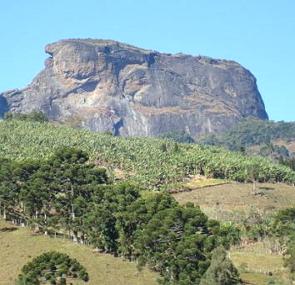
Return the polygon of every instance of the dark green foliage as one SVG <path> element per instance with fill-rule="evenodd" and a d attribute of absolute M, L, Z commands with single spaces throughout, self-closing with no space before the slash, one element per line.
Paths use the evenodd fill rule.
<path fill-rule="evenodd" d="M 78 278 L 86 282 L 90 279 L 85 268 L 75 259 L 70 258 L 68 255 L 59 252 L 51 251 L 43 254 L 35 258 L 30 262 L 23 266 L 21 273 L 18 278 L 17 285 L 35 285 L 42 284 L 48 281 L 52 284 L 56 284 L 61 285 L 67 284 L 67 278 L 73 279 Z"/>
<path fill-rule="evenodd" d="M 34 111 L 30 113 L 6 113 L 4 119 L 7 120 L 12 120 L 12 119 L 24 121 L 28 121 L 43 122 L 47 122 L 48 120 L 44 113 L 36 111 Z"/>
<path fill-rule="evenodd" d="M 289 158 L 290 155 L 288 149 L 284 146 L 280 146 L 270 143 L 261 146 L 259 151 L 258 154 L 262 156 L 266 156 L 275 159 Z"/>
<path fill-rule="evenodd" d="M 148 263 L 150 267 L 161 273 L 164 278 L 163 284 L 173 284 L 175 280 L 179 284 L 197 284 L 210 263 L 208 256 L 210 252 L 216 245 L 215 237 L 210 235 L 210 230 L 208 227 L 208 219 L 198 208 L 190 206 L 186 207 L 175 206 L 158 212 L 152 218 L 143 228 L 135 241 L 135 249 L 140 255 L 140 264 L 144 264 Z"/>
<path fill-rule="evenodd" d="M 290 167 L 291 169 L 295 170 L 294 156 L 295 154 L 291 152 L 284 146 L 275 144 L 275 140 L 282 140 L 286 142 L 295 140 L 295 122 L 283 122 L 263 121 L 255 119 L 248 119 L 239 123 L 233 127 L 231 129 L 220 134 L 207 135 L 198 140 L 199 143 L 210 145 L 221 146 L 233 151 L 237 151 L 246 154 L 251 154 L 259 155 L 270 158 L 283 164 Z M 255 146 L 255 149 L 250 147 Z"/>
<path fill-rule="evenodd" d="M 187 132 L 183 131 L 184 132 L 172 132 L 166 133 L 160 136 L 162 137 L 160 138 L 169 139 L 179 143 L 192 143 L 196 142 L 194 140 Z"/>
<path fill-rule="evenodd" d="M 275 235 L 279 237 L 286 236 L 291 236 L 291 237 L 295 235 L 295 207 L 291 208 L 289 208 L 278 211 L 273 220 L 272 230 Z"/>
<path fill-rule="evenodd" d="M 286 253 L 285 251 L 286 256 L 284 260 L 284 266 L 289 268 L 289 269 L 291 273 L 295 273 L 295 241 L 293 237 L 289 242 L 288 245 Z"/>
<path fill-rule="evenodd" d="M 284 254 L 284 266 L 288 268 L 291 274 L 290 276 L 293 281 L 295 277 L 295 207 L 292 208 L 289 208 L 278 211 L 274 217 L 271 226 L 271 233 L 280 240 L 282 248 L 284 248 L 283 252 Z"/>
<path fill-rule="evenodd" d="M 215 225 L 217 221 L 210 221 L 210 226 L 212 229 L 217 228 L 214 232 L 218 237 L 220 244 L 221 244 L 227 249 L 229 249 L 231 245 L 236 245 L 240 243 L 241 237 L 241 233 L 239 229 L 234 225 L 231 223 L 226 223 L 219 225 L 220 224 Z"/>
<path fill-rule="evenodd" d="M 273 235 L 278 238 L 281 244 L 282 252 L 284 255 L 284 266 L 289 269 L 290 274 L 290 278 L 291 284 L 295 279 L 295 207 L 281 210 L 274 216 L 271 230 Z"/>
<path fill-rule="evenodd" d="M 279 159 L 280 164 L 290 167 L 294 172 L 295 170 L 295 159 L 294 157 L 290 158 L 284 158 L 282 155 Z"/>
<path fill-rule="evenodd" d="M 59 149 L 55 152 L 55 153 L 52 159 L 60 163 L 78 163 L 82 164 L 88 161 L 89 157 L 87 153 L 79 149 L 64 147 Z"/>
<path fill-rule="evenodd" d="M 163 275 L 163 284 L 198 284 L 199 280 L 210 264 L 210 251 L 220 244 L 227 246 L 237 241 L 238 233 L 231 227 L 220 226 L 219 222 L 209 220 L 200 210 L 191 203 L 181 207 L 168 193 L 140 192 L 133 184 L 127 183 L 111 184 L 105 169 L 98 168 L 87 161 L 88 155 L 82 151 L 72 148 L 64 148 L 58 150 L 50 159 L 42 161 L 15 162 L 7 160 L 1 160 L 0 167 L 0 207 L 1 213 L 7 220 L 12 220 L 16 223 L 24 223 L 46 234 L 61 234 L 79 242 L 89 244 L 102 251 L 122 256 L 131 260 L 138 260 L 140 265 L 146 264 Z M 44 275 L 53 285 L 55 281 L 51 275 Z M 83 280 L 85 276 L 82 270 L 79 275 Z M 52 270 L 56 270 L 56 265 L 52 264 Z"/>
<path fill-rule="evenodd" d="M 229 130 L 219 135 L 209 135 L 202 138 L 201 142 L 206 144 L 227 146 L 229 149 L 238 151 L 242 147 L 246 147 L 254 145 L 270 144 L 272 140 L 279 139 L 295 139 L 295 122 L 281 122 L 265 121 L 254 119 L 248 119 L 241 122 L 236 125 Z"/>
<path fill-rule="evenodd" d="M 272 229 L 273 223 L 273 217 L 271 216 L 267 216 L 264 214 L 259 212 L 259 211 L 253 210 L 255 211 L 250 211 L 249 215 L 242 221 L 242 225 L 243 231 L 246 237 L 251 240 L 253 241 L 257 241 L 262 240 L 267 237 L 272 237 L 273 235 Z"/>
<path fill-rule="evenodd" d="M 237 270 L 227 256 L 226 251 L 221 247 L 217 247 L 212 253 L 212 260 L 210 265 L 206 272 L 203 276 L 201 280 L 200 285 L 233 285 L 242 284 Z"/>
<path fill-rule="evenodd" d="M 138 257 L 139 253 L 137 253 L 134 247 L 135 239 L 138 238 L 138 234 L 142 231 L 144 226 L 150 221 L 155 214 L 161 211 L 172 208 L 176 207 L 178 205 L 174 198 L 172 198 L 169 194 L 163 193 L 157 193 L 144 198 L 140 197 L 132 203 L 126 207 L 125 211 L 118 213 L 116 227 L 119 233 L 119 252 L 123 255 L 130 260 L 134 260 Z"/>

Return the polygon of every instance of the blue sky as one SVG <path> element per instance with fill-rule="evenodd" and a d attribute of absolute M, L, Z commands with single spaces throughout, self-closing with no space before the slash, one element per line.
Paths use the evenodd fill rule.
<path fill-rule="evenodd" d="M 48 43 L 65 38 L 100 38 L 117 40 L 145 48 L 174 53 L 181 52 L 196 55 L 205 55 L 218 58 L 232 59 L 240 63 L 251 71 L 255 75 L 268 112 L 271 119 L 278 120 L 295 121 L 294 103 L 295 63 L 295 1 L 291 0 L 147 0 L 85 0 L 81 1 L 71 0 L 52 0 L 48 1 L 32 0 L 0 0 L 0 91 L 15 88 L 24 88 L 43 67 L 46 56 L 44 52 L 44 46 Z"/>

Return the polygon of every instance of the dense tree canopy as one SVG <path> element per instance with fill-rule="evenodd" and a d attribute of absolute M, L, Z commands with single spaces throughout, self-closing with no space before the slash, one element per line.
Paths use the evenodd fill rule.
<path fill-rule="evenodd" d="M 208 135 L 199 140 L 204 143 L 215 145 L 222 145 L 227 147 L 232 150 L 238 150 L 242 147 L 245 147 L 253 145 L 266 145 L 270 144 L 273 140 L 280 139 L 284 139 L 286 140 L 295 138 L 295 122 L 280 122 L 266 121 L 254 119 L 247 119 L 237 124 L 227 131 L 218 135 Z"/>
<path fill-rule="evenodd" d="M 236 229 L 222 227 L 217 221 L 210 220 L 196 207 L 190 203 L 185 206 L 180 206 L 168 193 L 139 191 L 137 187 L 132 184 L 124 182 L 114 184 L 108 177 L 106 169 L 98 167 L 88 162 L 88 156 L 85 152 L 72 148 L 61 148 L 48 160 L 17 162 L 2 159 L 0 165 L 0 205 L 1 213 L 6 219 L 31 226 L 37 231 L 52 235 L 62 235 L 71 238 L 75 241 L 92 245 L 98 250 L 138 261 L 141 266 L 146 264 L 153 269 L 161 273 L 164 284 L 198 284 L 201 277 L 210 265 L 211 251 L 219 245 L 229 246 L 236 234 Z"/>
<path fill-rule="evenodd" d="M 16 285 L 30 285 L 49 284 L 63 285 L 68 284 L 67 281 L 69 279 L 80 279 L 86 283 L 89 279 L 88 273 L 85 268 L 75 259 L 70 258 L 67 254 L 51 251 L 42 254 L 23 266 L 21 273 L 19 276 Z"/>
<path fill-rule="evenodd" d="M 258 155 L 272 159 L 272 160 L 288 166 L 295 171 L 294 158 L 295 154 L 290 147 L 289 151 L 286 145 L 295 140 L 295 122 L 283 122 L 265 121 L 254 119 L 246 119 L 224 132 L 219 134 L 213 134 L 205 135 L 197 141 L 199 143 L 217 146 L 221 146 L 233 151 L 238 151 L 244 154 L 254 155 Z"/>

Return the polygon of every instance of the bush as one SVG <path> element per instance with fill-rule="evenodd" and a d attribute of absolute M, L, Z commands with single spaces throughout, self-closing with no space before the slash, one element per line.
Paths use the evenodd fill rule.
<path fill-rule="evenodd" d="M 17 285 L 37 285 L 42 283 L 42 285 L 44 280 L 49 280 L 50 284 L 57 284 L 62 285 L 66 284 L 66 280 L 69 276 L 72 279 L 77 277 L 73 273 L 72 267 L 75 266 L 75 270 L 78 274 L 80 279 L 86 282 L 90 279 L 85 268 L 75 259 L 70 258 L 68 255 L 54 251 L 43 253 L 43 254 L 35 258 L 30 262 L 23 266 L 21 273 L 18 278 Z"/>
<path fill-rule="evenodd" d="M 211 263 L 205 274 L 203 276 L 201 280 L 200 285 L 236 285 L 241 284 L 241 280 L 238 272 L 230 260 L 227 256 L 225 249 L 222 247 L 217 247 L 212 253 Z"/>
<path fill-rule="evenodd" d="M 7 120 L 11 120 L 16 119 L 14 120 L 28 121 L 43 122 L 47 122 L 48 120 L 48 119 L 44 113 L 38 111 L 34 111 L 30 113 L 13 113 L 9 112 L 5 114 L 4 119 Z"/>

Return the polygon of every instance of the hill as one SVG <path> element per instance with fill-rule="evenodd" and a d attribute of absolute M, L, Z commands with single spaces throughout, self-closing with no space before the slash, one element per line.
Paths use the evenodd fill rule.
<path fill-rule="evenodd" d="M 95 285 L 99 284 L 110 285 L 114 284 L 127 285 L 156 285 L 157 274 L 153 273 L 148 270 L 138 271 L 135 263 L 124 261 L 123 259 L 114 257 L 106 254 L 96 253 L 89 247 L 72 243 L 71 241 L 58 238 L 52 238 L 34 234 L 27 228 L 16 227 L 1 220 L 0 221 L 0 258 L 1 262 L 0 273 L 0 285 L 7 285 L 14 284 L 14 281 L 20 272 L 21 267 L 38 255 L 49 250 L 55 250 L 68 254 L 72 257 L 77 258 L 86 268 L 90 276 L 90 280 L 89 285 Z M 76 282 L 75 285 L 83 284 Z"/>
<path fill-rule="evenodd" d="M 260 244 L 249 235 L 253 232 L 261 238 L 260 232 L 255 232 L 255 225 L 264 226 L 268 216 L 279 209 L 292 206 L 294 187 L 283 184 L 269 184 L 269 182 L 286 182 L 293 185 L 295 181 L 294 172 L 289 168 L 260 157 L 249 157 L 243 154 L 216 147 L 177 143 L 171 140 L 151 138 L 125 138 L 82 130 L 45 122 L 33 122 L 31 117 L 19 117 L 19 120 L 11 119 L 0 121 L 0 156 L 2 160 L 2 198 L 10 204 L 8 209 L 3 203 L 1 213 L 10 208 L 10 218 L 23 221 L 30 226 L 54 233 L 65 235 L 63 228 L 73 225 L 77 228 L 69 233 L 69 237 L 81 238 L 81 234 L 75 235 L 77 229 L 101 248 L 115 241 L 114 254 L 128 254 L 128 245 L 135 238 L 137 250 L 133 254 L 147 258 L 148 265 L 153 265 L 150 257 L 158 247 L 149 252 L 146 245 L 175 231 L 171 237 L 176 237 L 175 242 L 181 249 L 178 254 L 186 253 L 195 248 L 194 244 L 189 243 L 181 244 L 177 237 L 184 232 L 178 231 L 179 221 L 184 224 L 183 229 L 190 229 L 196 226 L 194 222 L 186 227 L 185 224 L 196 220 L 183 221 L 178 218 L 191 216 L 207 223 L 203 225 L 205 233 L 215 227 L 217 241 L 234 244 L 240 240 L 240 235 L 253 243 L 253 247 L 232 247 L 230 252 L 231 258 L 242 274 L 242 279 L 256 285 L 269 284 L 268 269 L 273 275 L 272 280 L 286 279 L 288 274 L 285 268 L 275 269 L 283 264 L 282 254 L 273 255 L 268 252 L 269 248 L 264 246 L 271 235 L 263 236 L 262 245 L 265 251 L 261 253 Z M 36 255 L 48 249 L 46 244 L 57 239 L 31 235 L 27 229 L 20 229 L 13 232 L 0 232 L 0 238 L 5 237 L 4 260 L 11 264 L 10 256 L 17 256 L 15 252 L 24 239 L 30 249 L 32 240 L 40 246 Z M 84 160 L 80 163 L 79 155 L 86 155 L 80 152 L 73 152 L 74 162 L 66 151 L 55 152 L 62 147 L 74 147 L 87 151 L 90 156 L 90 161 L 101 167 L 96 178 L 92 169 L 93 165 Z M 73 248 L 67 252 L 61 245 L 58 250 L 71 254 L 86 266 L 91 276 L 92 265 L 86 264 L 83 254 L 77 255 L 75 249 L 88 248 L 72 244 Z M 137 185 L 137 190 L 123 189 L 116 180 L 129 180 Z M 255 219 L 260 217 L 262 222 L 252 223 L 248 232 L 241 225 L 254 213 Z M 167 189 L 174 193 L 174 197 L 184 206 L 180 205 L 166 193 L 142 191 L 146 189 L 160 190 Z M 97 186 L 92 180 L 102 179 L 107 173 L 110 185 Z M 32 200 L 41 201 L 41 210 L 36 219 Z M 209 217 L 220 220 L 220 223 L 206 218 L 199 209 L 185 202 L 192 202 L 200 206 Z M 147 219 L 150 210 L 160 205 L 164 207 Z M 100 232 L 102 224 L 103 243 L 92 230 Z M 111 231 L 104 232 L 103 228 L 108 220 Z M 131 230 L 131 236 L 122 234 L 122 229 Z M 164 241 L 158 259 L 166 250 Z M 70 176 L 71 189 L 64 175 Z M 72 195 L 81 195 L 73 202 Z M 133 202 L 128 201 L 133 195 L 137 197 Z M 200 274 L 201 267 L 197 266 L 195 271 Z M 161 274 L 167 278 L 166 271 L 162 269 Z M 4 174 L 11 173 L 13 180 Z M 113 275 L 120 274 L 120 267 Z M 116 235 L 111 233 L 117 233 L 121 238 L 115 239 Z M 129 222 L 130 226 L 119 228 Z M 178 262 L 182 257 L 170 261 Z M 232 182 L 228 184 L 231 179 L 242 183 Z M 195 276 L 188 272 L 187 277 Z M 142 218 L 146 219 L 144 223 L 140 222 Z M 26 262 L 24 256 L 19 259 Z M 126 268 L 122 267 L 122 275 Z M 194 228 L 192 238 L 196 233 Z M 75 219 L 71 218 L 75 212 Z M 101 219 L 105 215 L 109 218 Z M 50 201 L 46 198 L 52 196 Z"/>
<path fill-rule="evenodd" d="M 295 197 L 294 187 L 280 183 L 276 184 L 270 183 L 257 183 L 256 187 L 257 189 L 255 195 L 253 195 L 252 190 L 253 185 L 248 183 L 241 183 L 231 182 L 215 185 L 211 181 L 211 185 L 191 187 L 190 191 L 180 192 L 173 194 L 177 201 L 183 204 L 188 202 L 192 202 L 200 206 L 203 211 L 211 218 L 226 222 L 231 222 L 240 223 L 252 214 L 256 212 L 265 217 L 270 215 L 281 209 L 292 207 L 294 205 Z"/>
<path fill-rule="evenodd" d="M 6 111 L 27 113 L 33 111 L 41 111 L 47 115 L 50 120 L 65 122 L 88 129 L 101 132 L 109 131 L 116 135 L 129 136 L 157 136 L 172 131 L 180 132 L 184 131 L 193 137 L 197 137 L 202 134 L 225 130 L 242 119 L 251 116 L 262 119 L 268 118 L 263 101 L 257 87 L 255 78 L 250 72 L 234 61 L 215 59 L 203 56 L 195 56 L 180 54 L 167 54 L 135 47 L 118 42 L 109 40 L 72 39 L 57 42 L 46 46 L 45 50 L 49 57 L 46 61 L 45 67 L 33 80 L 27 87 L 21 90 L 11 90 L 0 94 L 0 117 Z"/>
<path fill-rule="evenodd" d="M 282 121 L 278 122 L 257 120 L 252 118 L 242 121 L 228 130 L 219 134 L 205 135 L 197 141 L 200 143 L 218 146 L 222 146 L 231 150 L 238 151 L 244 150 L 249 154 L 256 154 L 270 157 L 275 159 L 293 157 L 295 152 L 294 144 L 295 140 L 295 122 L 286 122 Z"/>
<path fill-rule="evenodd" d="M 241 225 L 248 224 L 250 220 L 252 224 L 261 224 L 266 221 L 279 210 L 288 208 L 294 206 L 295 196 L 294 187 L 282 184 L 260 183 L 257 184 L 257 191 L 254 196 L 252 192 L 252 185 L 245 183 L 224 183 L 220 185 L 209 185 L 210 181 L 204 188 L 197 183 L 195 187 L 191 187 L 191 191 L 177 193 L 173 194 L 176 200 L 183 204 L 190 202 L 200 206 L 202 210 L 211 218 L 216 219 L 231 224 L 237 224 Z M 285 285 L 290 284 L 288 280 L 288 271 L 283 265 L 283 255 L 274 250 L 279 243 L 277 239 L 267 237 L 263 239 L 255 240 L 244 237 L 244 242 L 231 248 L 230 257 L 241 273 L 242 278 L 246 284 L 260 285 L 277 284 Z M 274 283 L 270 283 L 272 279 Z"/>
<path fill-rule="evenodd" d="M 259 157 L 248 157 L 242 154 L 228 151 L 221 148 L 191 144 L 181 144 L 168 140 L 148 138 L 121 138 L 106 134 L 102 134 L 46 123 L 31 122 L 16 120 L 6 120 L 0 122 L 0 157 L 22 160 L 48 158 L 56 149 L 62 146 L 78 147 L 88 152 L 92 161 L 114 170 L 126 179 L 130 179 L 138 183 L 143 187 L 154 189 L 165 188 L 171 189 L 190 175 L 200 174 L 208 177 L 228 179 L 242 182 L 247 181 L 251 182 L 256 181 L 264 182 L 269 181 L 275 182 L 280 181 L 293 184 L 295 180 L 295 173 L 288 167 L 273 163 L 269 160 Z"/>

